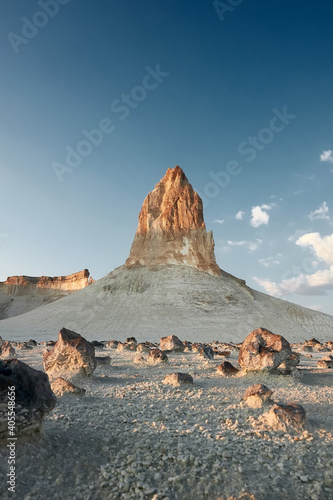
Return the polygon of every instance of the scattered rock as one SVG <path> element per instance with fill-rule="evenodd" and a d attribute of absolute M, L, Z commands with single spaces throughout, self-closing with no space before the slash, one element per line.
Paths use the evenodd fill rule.
<path fill-rule="evenodd" d="M 214 357 L 214 353 L 213 349 L 209 346 L 205 345 L 207 346 L 202 346 L 198 349 L 199 355 L 207 359 L 213 359 Z"/>
<path fill-rule="evenodd" d="M 302 406 L 295 403 L 279 404 L 275 403 L 271 408 L 269 412 L 263 415 L 266 419 L 267 424 L 274 429 L 286 432 L 293 430 L 301 431 L 306 429 L 308 426 L 306 418 L 306 411 Z"/>
<path fill-rule="evenodd" d="M 137 345 L 137 352 L 141 352 L 148 353 L 150 351 L 150 347 L 143 343 L 141 343 Z"/>
<path fill-rule="evenodd" d="M 138 364 L 142 364 L 145 363 L 145 359 L 140 355 L 136 355 L 134 358 L 134 363 Z"/>
<path fill-rule="evenodd" d="M 163 382 L 165 384 L 176 386 L 179 386 L 187 384 L 193 384 L 193 378 L 190 374 L 186 373 L 182 373 L 176 372 L 165 376 Z"/>
<path fill-rule="evenodd" d="M 180 352 L 184 351 L 185 347 L 183 343 L 178 337 L 174 335 L 171 335 L 166 337 L 162 337 L 160 340 L 160 349 L 163 351 L 171 351 Z"/>
<path fill-rule="evenodd" d="M 318 360 L 317 365 L 320 368 L 332 369 L 333 367 L 333 355 L 326 355 L 320 360 Z"/>
<path fill-rule="evenodd" d="M 111 363 L 111 357 L 109 356 L 95 356 L 95 359 L 97 363 L 97 365 L 110 365 Z"/>
<path fill-rule="evenodd" d="M 99 349 L 103 349 L 105 347 L 104 343 L 101 342 L 96 340 L 92 340 L 94 341 L 91 341 L 91 343 L 95 348 Z"/>
<path fill-rule="evenodd" d="M 67 379 L 71 377 L 80 375 L 85 376 L 91 376 L 96 367 L 95 352 L 94 346 L 80 335 L 70 330 L 63 328 L 59 333 L 58 341 L 52 349 L 43 355 L 44 369 L 51 378 L 56 378 L 63 375 Z"/>
<path fill-rule="evenodd" d="M 44 416 L 48 414 L 56 405 L 56 398 L 51 389 L 48 377 L 44 372 L 33 369 L 25 363 L 16 359 L 9 360 L 0 360 L 0 439 L 10 437 L 8 425 L 8 410 L 11 401 L 7 398 L 14 398 L 15 402 L 15 426 L 13 431 L 15 437 L 22 435 L 31 435 L 41 430 Z"/>
<path fill-rule="evenodd" d="M 225 361 L 221 364 L 217 366 L 217 370 L 222 376 L 226 376 L 227 377 L 236 375 L 239 371 L 236 367 L 233 366 L 230 362 L 226 361 Z"/>
<path fill-rule="evenodd" d="M 14 357 L 15 355 L 15 350 L 14 348 L 9 341 L 3 341 L 1 347 L 0 346 L 1 357 L 2 359 Z"/>
<path fill-rule="evenodd" d="M 16 349 L 19 350 L 31 350 L 34 348 L 26 342 L 20 342 L 16 344 Z"/>
<path fill-rule="evenodd" d="M 248 387 L 242 399 L 244 400 L 249 407 L 254 408 L 259 408 L 266 404 L 274 404 L 271 397 L 273 391 L 266 386 L 262 384 L 255 384 Z"/>
<path fill-rule="evenodd" d="M 119 342 L 120 341 L 114 340 L 110 340 L 112 341 L 108 341 L 106 344 L 107 349 L 108 348 L 112 348 L 116 349 Z"/>
<path fill-rule="evenodd" d="M 129 344 L 137 344 L 137 341 L 135 337 L 130 337 L 126 339 L 126 343 Z"/>
<path fill-rule="evenodd" d="M 77 387 L 70 382 L 61 377 L 56 378 L 51 384 L 51 388 L 54 393 L 57 397 L 61 397 L 65 394 L 74 394 L 81 395 L 85 394 L 86 390 L 87 389 Z"/>
<path fill-rule="evenodd" d="M 219 349 L 215 349 L 213 350 L 215 355 L 222 356 L 227 358 L 230 357 L 231 353 L 230 351 L 220 351 Z"/>
<path fill-rule="evenodd" d="M 263 328 L 259 328 L 259 329 L 252 331 L 245 340 L 242 345 L 239 352 L 239 364 L 244 371 L 271 371 L 279 366 L 292 355 L 290 344 L 284 337 L 275 334 Z"/>
<path fill-rule="evenodd" d="M 297 353 L 292 353 L 284 362 L 280 364 L 278 368 L 279 372 L 280 372 L 285 375 L 290 374 L 292 370 L 294 370 L 296 366 L 298 366 L 300 362 L 300 355 Z"/>
<path fill-rule="evenodd" d="M 128 344 L 119 342 L 117 345 L 116 349 L 119 351 L 128 350 L 130 350 L 132 346 L 132 344 Z"/>
<path fill-rule="evenodd" d="M 321 342 L 315 338 L 313 338 L 305 343 L 308 345 L 312 345 L 312 346 L 317 348 L 321 346 Z"/>
<path fill-rule="evenodd" d="M 304 352 L 311 352 L 313 351 L 313 347 L 312 345 L 308 345 L 306 344 L 305 346 L 304 344 L 302 348 Z"/>
<path fill-rule="evenodd" d="M 162 362 L 166 362 L 168 359 L 168 357 L 164 352 L 157 348 L 150 350 L 148 354 L 148 363 L 152 364 L 156 364 Z"/>

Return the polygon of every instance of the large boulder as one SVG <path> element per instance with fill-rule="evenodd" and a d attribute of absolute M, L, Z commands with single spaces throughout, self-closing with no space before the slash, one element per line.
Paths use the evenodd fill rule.
<path fill-rule="evenodd" d="M 285 338 L 280 335 L 277 335 L 263 328 L 259 328 L 259 329 L 252 331 L 245 340 L 242 345 L 239 352 L 239 364 L 244 371 L 264 371 L 266 372 L 273 371 L 292 355 L 290 344 Z"/>
<path fill-rule="evenodd" d="M 48 377 L 44 372 L 33 369 L 25 363 L 16 359 L 0 360 L 0 439 L 33 434 L 40 431 L 42 427 L 43 419 L 56 405 L 56 398 L 51 389 Z M 15 412 L 15 421 L 12 417 L 11 412 Z M 12 426 L 8 424 L 16 423 Z"/>
<path fill-rule="evenodd" d="M 160 349 L 163 351 L 176 351 L 180 352 L 184 351 L 185 347 L 183 343 L 178 337 L 174 335 L 170 335 L 170 336 L 160 338 Z"/>
<path fill-rule="evenodd" d="M 44 364 L 44 368 L 49 377 L 53 379 L 62 376 L 66 379 L 76 376 L 91 376 L 96 367 L 95 350 L 93 345 L 76 332 L 63 328 L 59 333 L 58 340 L 53 348 L 44 354 L 43 360 Z"/>

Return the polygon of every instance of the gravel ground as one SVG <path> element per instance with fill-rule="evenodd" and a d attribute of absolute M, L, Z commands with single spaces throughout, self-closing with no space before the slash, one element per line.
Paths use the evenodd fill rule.
<path fill-rule="evenodd" d="M 235 499 L 277 500 L 281 499 L 304 500 L 333 500 L 333 370 L 318 370 L 315 363 L 324 354 L 314 353 L 312 358 L 301 357 L 302 380 L 296 380 L 290 376 L 254 375 L 226 378 L 217 375 L 216 368 L 224 359 L 205 360 L 196 353 L 169 354 L 169 362 L 156 366 L 134 363 L 135 352 L 104 349 L 95 351 L 97 355 L 111 355 L 111 366 L 98 367 L 93 377 L 75 382 L 87 391 L 85 396 L 68 395 L 58 399 L 56 408 L 45 420 L 43 436 L 31 442 L 17 441 L 17 483 L 16 494 L 8 492 L 5 480 L 0 482 L 0 497 L 5 500 L 13 497 L 29 500 L 62 499 L 204 500 Z M 250 409 L 240 400 L 246 388 L 253 383 L 263 383 L 273 390 L 273 399 L 278 402 L 296 402 L 306 408 L 310 431 L 289 434 L 259 425 L 258 418 L 268 409 Z M 176 388 L 162 384 L 163 376 L 173 372 L 190 373 L 194 379 L 193 387 Z M 42 369 L 43 346 L 39 346 L 30 351 L 18 351 L 18 357 L 35 368 Z M 7 450 L 3 444 L 0 448 L 0 472 L 3 479 L 8 472 Z M 228 360 L 235 363 L 238 355 L 235 350 Z"/>

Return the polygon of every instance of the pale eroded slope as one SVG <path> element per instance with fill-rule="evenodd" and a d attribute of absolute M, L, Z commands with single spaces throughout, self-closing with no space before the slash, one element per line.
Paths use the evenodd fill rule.
<path fill-rule="evenodd" d="M 162 266 L 151 268 L 140 266 L 129 269 L 122 265 L 94 284 L 56 302 L 17 317 L 0 321 L 0 335 L 4 338 L 14 340 L 32 338 L 38 340 L 55 339 L 59 330 L 64 326 L 74 330 L 89 339 L 115 339 L 123 340 L 128 336 L 135 336 L 139 341 L 148 340 L 157 341 L 162 335 L 175 334 L 181 338 L 200 342 L 216 340 L 235 341 L 242 341 L 250 331 L 261 326 L 283 335 L 291 342 L 313 337 L 323 340 L 333 339 L 333 317 L 286 302 L 252 290 L 236 279 L 224 273 L 220 276 L 212 276 L 188 266 Z"/>

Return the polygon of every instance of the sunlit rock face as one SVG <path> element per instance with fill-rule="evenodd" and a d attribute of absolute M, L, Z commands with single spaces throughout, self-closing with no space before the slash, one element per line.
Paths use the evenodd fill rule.
<path fill-rule="evenodd" d="M 204 221 L 202 200 L 194 190 L 180 167 L 176 165 L 175 169 L 168 169 L 164 177 L 147 196 L 143 204 L 139 217 L 139 222 L 137 230 L 126 265 L 128 267 L 140 265 L 144 266 L 173 265 L 186 265 L 191 266 L 214 275 L 221 275 L 221 271 L 216 263 L 214 251 L 214 242 L 212 232 L 207 232 Z"/>
<path fill-rule="evenodd" d="M 8 277 L 5 282 L 0 282 L 0 292 L 6 293 L 14 296 L 21 295 L 25 295 L 30 293 L 33 291 L 43 293 L 44 290 L 55 290 L 70 293 L 82 289 L 95 281 L 90 276 L 90 272 L 87 269 L 67 276 L 51 277 L 44 276 L 40 277 L 16 276 Z"/>

